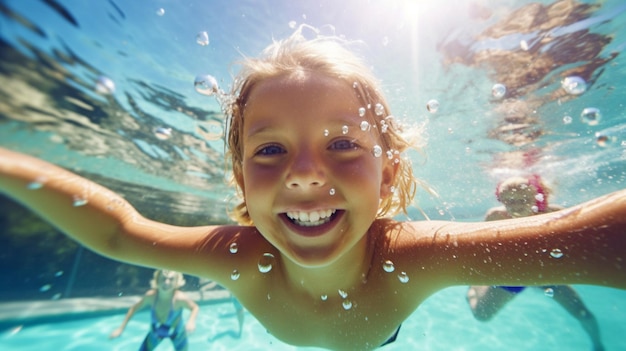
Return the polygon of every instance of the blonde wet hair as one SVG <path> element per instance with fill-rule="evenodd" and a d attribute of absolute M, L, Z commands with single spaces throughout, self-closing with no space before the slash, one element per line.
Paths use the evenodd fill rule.
<path fill-rule="evenodd" d="M 232 87 L 231 98 L 225 109 L 229 121 L 227 135 L 228 156 L 232 162 L 233 180 L 241 200 L 231 213 L 231 217 L 240 224 L 254 225 L 247 208 L 243 191 L 243 176 L 242 172 L 243 152 L 243 124 L 246 104 L 253 89 L 260 83 L 271 78 L 306 71 L 320 74 L 339 79 L 354 87 L 355 94 L 366 110 L 364 118 L 372 126 L 371 130 L 377 131 L 382 144 L 383 152 L 382 157 L 388 157 L 390 161 L 395 163 L 396 172 L 391 195 L 381 200 L 377 217 L 392 216 L 407 211 L 407 207 L 411 204 L 415 195 L 418 181 L 414 176 L 410 161 L 402 156 L 402 152 L 413 146 L 417 147 L 416 143 L 407 141 L 401 134 L 403 130 L 398 121 L 390 115 L 387 101 L 378 87 L 379 83 L 364 63 L 354 54 L 346 48 L 347 42 L 337 37 L 328 37 L 318 36 L 311 40 L 302 36 L 302 27 L 292 35 L 283 41 L 276 41 L 265 49 L 258 58 L 246 58 L 240 62 L 241 68 Z M 378 114 L 381 106 L 383 112 Z"/>
<path fill-rule="evenodd" d="M 160 276 L 165 275 L 172 275 L 175 277 L 176 281 L 175 285 L 176 289 L 180 288 L 184 286 L 186 282 L 182 273 L 176 271 L 166 270 L 155 270 L 153 274 L 153 276 L 150 282 L 150 285 L 152 289 L 156 289 L 158 286 L 158 281 Z"/>

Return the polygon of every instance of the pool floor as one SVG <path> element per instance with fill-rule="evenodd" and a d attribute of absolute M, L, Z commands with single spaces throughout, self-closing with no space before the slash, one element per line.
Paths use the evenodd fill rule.
<path fill-rule="evenodd" d="M 466 287 L 453 287 L 441 291 L 429 299 L 403 323 L 397 341 L 380 350 L 503 350 L 507 349 L 526 350 L 591 350 L 591 344 L 587 336 L 574 318 L 538 289 L 528 289 L 514 300 L 489 322 L 479 322 L 474 319 L 465 300 Z M 107 335 L 123 321 L 124 313 L 113 315 L 21 327 L 17 325 L 0 333 L 0 350 L 77 350 L 137 350 L 147 331 L 149 316 L 148 311 L 141 311 L 129 322 L 123 335 L 119 339 L 110 340 Z M 229 302 L 202 305 L 197 321 L 196 331 L 189 336 L 189 350 L 322 350 L 317 348 L 294 347 L 283 343 L 268 333 L 259 322 L 246 312 L 242 336 L 238 337 L 238 323 L 233 305 Z M 581 296 L 598 320 L 606 350 L 626 350 L 626 341 L 623 336 L 626 329 L 626 291 L 588 286 L 575 286 Z M 156 349 L 162 351 L 174 350 L 168 339 Z"/>

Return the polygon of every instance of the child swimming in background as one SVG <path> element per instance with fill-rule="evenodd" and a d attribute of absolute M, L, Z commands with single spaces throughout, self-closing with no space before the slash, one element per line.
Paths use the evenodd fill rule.
<path fill-rule="evenodd" d="M 561 206 L 549 205 L 548 198 L 551 191 L 538 175 L 533 175 L 526 177 L 519 176 L 508 178 L 496 187 L 496 197 L 504 206 L 493 208 L 488 211 L 485 220 L 490 221 L 530 216 L 562 210 Z M 545 291 L 569 313 L 577 319 L 590 338 L 595 351 L 604 350 L 597 321 L 594 315 L 586 306 L 578 294 L 570 285 L 543 285 L 536 287 Z M 472 286 L 468 289 L 467 298 L 473 314 L 478 320 L 487 321 L 491 319 L 509 302 L 526 288 L 525 286 Z"/>
<path fill-rule="evenodd" d="M 122 334 L 127 324 L 135 313 L 149 306 L 151 319 L 150 329 L 139 349 L 141 351 L 154 350 L 163 339 L 170 338 L 176 351 L 188 350 L 188 342 L 187 333 L 195 331 L 195 322 L 199 309 L 198 305 L 183 292 L 179 290 L 185 283 L 183 274 L 174 271 L 162 270 L 156 270 L 150 283 L 151 287 L 142 298 L 129 309 L 121 325 L 110 334 L 110 338 L 117 338 Z M 186 324 L 183 318 L 183 312 L 185 308 L 191 311 Z"/>
<path fill-rule="evenodd" d="M 242 200 L 234 211 L 240 225 L 185 227 L 168 225 L 145 218 L 115 192 L 38 158 L 0 149 L 0 191 L 17 200 L 90 249 L 112 259 L 145 266 L 166 268 L 210 279 L 230 290 L 272 335 L 289 344 L 348 350 L 368 350 L 393 341 L 402 322 L 426 299 L 439 290 L 455 285 L 510 285 L 593 284 L 625 289 L 626 231 L 626 191 L 617 192 L 559 212 L 504 221 L 465 223 L 438 221 L 394 221 L 391 216 L 406 211 L 415 194 L 417 181 L 403 152 L 413 144 L 403 138 L 400 124 L 394 119 L 379 86 L 365 64 L 336 39 L 320 37 L 306 41 L 299 32 L 268 47 L 261 57 L 245 59 L 232 91 L 227 139 L 234 178 Z"/>

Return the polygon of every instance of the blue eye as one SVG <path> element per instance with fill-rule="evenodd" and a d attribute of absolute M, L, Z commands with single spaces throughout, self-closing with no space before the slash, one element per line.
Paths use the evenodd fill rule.
<path fill-rule="evenodd" d="M 341 139 L 343 140 L 338 140 L 334 142 L 330 145 L 329 149 L 334 150 L 354 150 L 358 149 L 359 146 L 353 140 Z"/>
<path fill-rule="evenodd" d="M 277 145 L 269 145 L 259 149 L 256 153 L 256 155 L 268 156 L 282 154 L 286 152 L 283 148 Z"/>

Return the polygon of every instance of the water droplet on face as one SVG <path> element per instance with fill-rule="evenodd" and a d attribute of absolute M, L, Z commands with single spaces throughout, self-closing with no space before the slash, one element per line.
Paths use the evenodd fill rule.
<path fill-rule="evenodd" d="M 233 280 L 234 281 L 239 279 L 240 275 L 239 271 L 236 269 L 234 269 L 231 274 L 231 280 Z"/>
<path fill-rule="evenodd" d="M 362 131 L 366 131 L 370 128 L 370 124 L 366 121 L 362 121 L 360 124 L 360 128 Z"/>
<path fill-rule="evenodd" d="M 219 91 L 219 87 L 217 81 L 213 76 L 209 75 L 197 75 L 194 81 L 194 87 L 197 92 L 204 95 L 210 96 L 215 94 Z"/>
<path fill-rule="evenodd" d="M 229 249 L 230 253 L 235 254 L 238 252 L 238 244 L 235 242 L 234 242 L 230 244 Z"/>
<path fill-rule="evenodd" d="M 565 78 L 561 81 L 561 85 L 564 90 L 569 94 L 574 95 L 578 95 L 582 94 L 586 91 L 587 85 L 584 79 L 580 77 L 576 76 L 570 76 Z"/>
<path fill-rule="evenodd" d="M 544 295 L 548 297 L 553 298 L 554 296 L 554 290 L 551 288 L 546 288 L 544 291 Z"/>
<path fill-rule="evenodd" d="M 74 196 L 73 199 L 73 205 L 74 207 L 78 207 L 86 205 L 88 202 L 89 201 L 79 196 Z"/>
<path fill-rule="evenodd" d="M 325 129 L 323 133 L 325 137 L 326 136 L 329 136 L 329 130 L 327 129 Z"/>
<path fill-rule="evenodd" d="M 271 271 L 273 267 L 274 258 L 275 258 L 273 254 L 269 253 L 264 253 L 260 259 L 259 258 L 258 266 L 259 272 L 263 273 L 267 273 Z"/>
<path fill-rule="evenodd" d="M 354 81 L 356 82 L 353 82 L 353 85 L 352 85 L 354 89 L 357 89 L 359 86 L 358 82 Z"/>
<path fill-rule="evenodd" d="M 560 249 L 556 248 L 550 252 L 550 256 L 557 259 L 563 257 L 564 254 L 563 253 Z"/>
<path fill-rule="evenodd" d="M 376 104 L 375 105 L 375 110 L 374 110 L 376 115 L 378 116 L 382 116 L 383 115 L 385 110 L 383 105 L 379 103 L 378 103 Z"/>
<path fill-rule="evenodd" d="M 573 120 L 571 116 L 564 116 L 563 118 L 563 122 L 564 124 L 568 124 L 572 123 L 572 119 Z"/>
<path fill-rule="evenodd" d="M 590 108 L 585 108 L 581 113 L 581 118 L 583 122 L 591 126 L 598 125 L 601 118 L 601 114 L 599 109 L 592 107 L 588 107 Z"/>
<path fill-rule="evenodd" d="M 163 16 L 165 14 L 165 10 L 163 8 L 159 8 L 156 12 L 157 15 L 159 16 Z"/>
<path fill-rule="evenodd" d="M 348 133 L 349 131 L 349 130 L 348 126 L 344 126 L 346 125 L 342 126 L 342 134 L 344 134 L 344 135 Z"/>
<path fill-rule="evenodd" d="M 329 194 L 332 195 L 330 196 L 335 195 L 336 191 L 334 188 L 331 188 L 329 191 Z"/>
<path fill-rule="evenodd" d="M 342 298 L 344 299 L 347 298 L 348 295 L 347 292 L 344 291 L 340 289 L 338 289 L 338 293 L 341 297 Z"/>
<path fill-rule="evenodd" d="M 372 152 L 374 156 L 375 157 L 379 157 L 381 156 L 383 152 L 382 148 L 378 145 L 375 145 L 373 148 Z"/>
<path fill-rule="evenodd" d="M 383 263 L 383 267 L 384 271 L 390 273 L 394 271 L 395 269 L 395 267 L 392 261 L 388 260 L 387 260 Z"/>
<path fill-rule="evenodd" d="M 429 112 L 433 113 L 433 114 L 437 112 L 439 107 L 439 103 L 437 100 L 433 99 L 432 99 L 428 101 L 426 107 Z"/>
<path fill-rule="evenodd" d="M 346 310 L 350 310 L 352 307 L 352 302 L 349 300 L 344 300 L 342 303 L 343 308 Z"/>
<path fill-rule="evenodd" d="M 115 91 L 115 83 L 109 78 L 105 76 L 99 76 L 96 82 L 95 89 L 96 93 L 103 95 L 109 95 L 114 93 Z"/>
<path fill-rule="evenodd" d="M 495 98 L 499 99 L 503 98 L 506 94 L 506 88 L 503 84 L 497 83 L 493 85 L 492 90 L 492 96 Z"/>
<path fill-rule="evenodd" d="M 328 297 L 326 294 L 322 294 L 324 295 L 321 295 L 321 299 L 322 301 L 326 301 Z"/>
<path fill-rule="evenodd" d="M 364 117 L 366 113 L 366 108 L 364 107 L 360 107 L 358 111 L 359 112 L 359 116 L 362 117 Z"/>
<path fill-rule="evenodd" d="M 398 274 L 398 278 L 401 283 L 407 283 L 409 281 L 409 277 L 408 276 L 405 272 L 402 272 Z"/>
<path fill-rule="evenodd" d="M 155 137 L 160 140 L 167 140 L 171 137 L 172 133 L 172 128 L 158 127 L 156 129 L 155 127 L 154 133 Z"/>
<path fill-rule="evenodd" d="M 206 31 L 202 31 L 197 34 L 196 39 L 197 44 L 202 45 L 200 46 L 205 46 L 209 45 L 209 37 L 207 32 Z"/>

